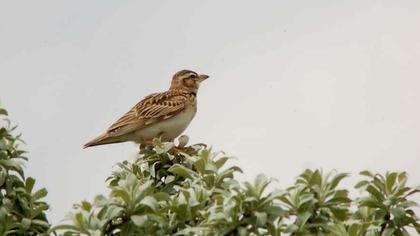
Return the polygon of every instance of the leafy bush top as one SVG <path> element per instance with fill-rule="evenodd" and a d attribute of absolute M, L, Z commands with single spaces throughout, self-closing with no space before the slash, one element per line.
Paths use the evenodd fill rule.
<path fill-rule="evenodd" d="M 183 152 L 174 154 L 173 143 L 164 143 L 156 139 L 154 145 L 142 150 L 138 158 L 133 162 L 124 161 L 118 165 L 118 169 L 108 179 L 110 191 L 109 196 L 97 196 L 92 203 L 85 201 L 76 205 L 67 222 L 54 228 L 66 235 L 283 235 L 329 235 L 348 236 L 391 235 L 408 235 L 407 227 L 413 227 L 420 233 L 419 221 L 412 208 L 418 204 L 406 198 L 420 190 L 406 186 L 406 173 L 389 172 L 384 176 L 365 171 L 360 173 L 367 178 L 358 183 L 355 187 L 363 191 L 362 197 L 353 200 L 348 197 L 348 190 L 339 188 L 340 182 L 349 174 L 332 172 L 325 174 L 320 170 L 306 170 L 297 179 L 293 186 L 285 190 L 266 191 L 271 180 L 262 175 L 258 176 L 253 183 L 241 183 L 234 179 L 234 173 L 243 171 L 237 166 L 225 166 L 229 158 L 222 153 L 215 153 L 203 145 L 191 145 Z"/>
<path fill-rule="evenodd" d="M 46 217 L 45 212 L 48 208 L 47 204 L 40 200 L 48 194 L 45 188 L 35 191 L 34 190 L 35 179 L 30 177 L 26 178 L 22 167 L 22 162 L 28 159 L 24 157 L 25 151 L 21 150 L 19 146 L 22 142 L 19 135 L 13 134 L 16 127 L 11 127 L 10 122 L 6 119 L 7 115 L 6 110 L 0 108 L 0 116 L 2 116 L 0 130 L 0 235 L 38 235 L 46 233 L 50 227 Z"/>

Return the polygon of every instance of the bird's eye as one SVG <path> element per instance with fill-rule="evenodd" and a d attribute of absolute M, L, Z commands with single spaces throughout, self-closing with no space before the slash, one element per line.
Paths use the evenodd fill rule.
<path fill-rule="evenodd" d="M 190 78 L 195 78 L 196 76 L 197 75 L 194 74 L 190 75 Z"/>

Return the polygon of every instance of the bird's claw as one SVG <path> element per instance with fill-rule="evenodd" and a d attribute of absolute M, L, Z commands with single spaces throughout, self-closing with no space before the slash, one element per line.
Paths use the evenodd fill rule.
<path fill-rule="evenodd" d="M 169 150 L 169 153 L 173 155 L 178 155 L 184 153 L 186 153 L 188 149 L 189 148 L 183 147 L 175 146 Z"/>
<path fill-rule="evenodd" d="M 186 153 L 189 148 L 187 147 L 186 146 L 189 140 L 189 138 L 187 135 L 183 135 L 178 138 L 178 145 L 176 146 L 174 141 L 172 141 L 173 146 L 169 151 L 170 154 L 175 155 L 182 153 Z M 154 144 L 153 140 L 146 140 L 148 141 L 144 141 L 139 144 L 139 150 L 141 151 L 145 149 L 149 146 L 153 146 Z"/>
<path fill-rule="evenodd" d="M 153 145 L 153 141 L 151 140 L 149 141 L 145 141 L 140 143 L 139 148 L 140 151 L 143 150 L 148 146 L 149 146 Z"/>

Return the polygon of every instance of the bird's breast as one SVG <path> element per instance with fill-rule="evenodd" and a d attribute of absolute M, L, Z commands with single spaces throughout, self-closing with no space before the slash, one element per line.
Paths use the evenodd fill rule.
<path fill-rule="evenodd" d="M 136 132 L 137 139 L 140 141 L 143 140 L 148 140 L 152 139 L 156 137 L 161 137 L 162 141 L 171 141 L 182 133 L 188 126 L 195 115 L 197 110 L 195 105 L 187 105 L 187 107 L 182 111 L 175 115 L 170 118 L 157 122 L 146 127 Z"/>
<path fill-rule="evenodd" d="M 185 129 L 189 124 L 194 117 L 196 113 L 196 107 L 191 105 L 188 105 L 183 111 L 172 117 L 166 120 L 168 121 L 167 124 L 169 129 L 179 127 Z"/>

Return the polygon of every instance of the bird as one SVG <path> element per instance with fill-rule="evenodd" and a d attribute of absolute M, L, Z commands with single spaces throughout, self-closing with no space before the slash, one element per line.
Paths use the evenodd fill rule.
<path fill-rule="evenodd" d="M 210 77 L 208 75 L 200 74 L 190 70 L 180 70 L 172 76 L 171 84 L 167 91 L 157 93 L 153 93 L 145 97 L 114 123 L 102 134 L 96 138 L 84 144 L 84 148 L 101 145 L 125 142 L 135 142 L 141 146 L 152 144 L 154 138 L 159 138 L 164 142 L 171 142 L 186 129 L 194 117 L 197 111 L 197 93 L 201 83 Z"/>

